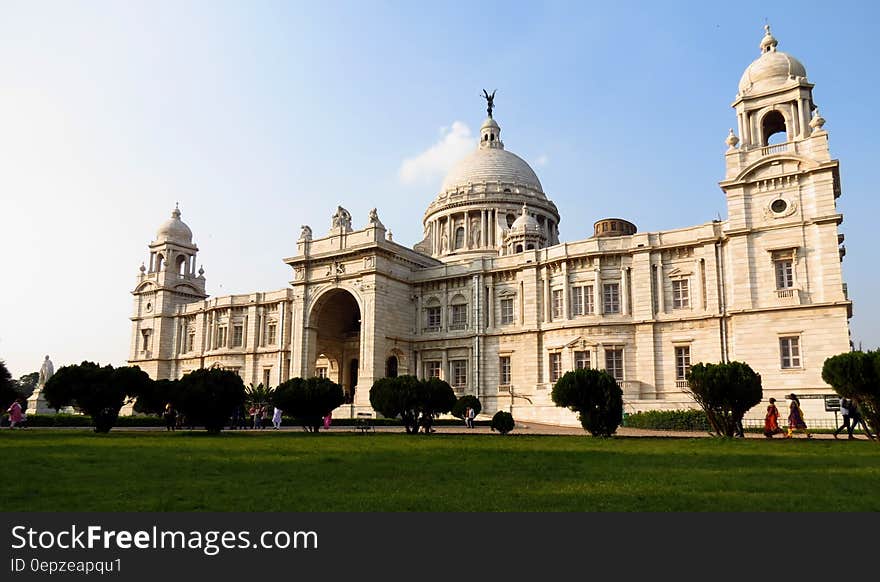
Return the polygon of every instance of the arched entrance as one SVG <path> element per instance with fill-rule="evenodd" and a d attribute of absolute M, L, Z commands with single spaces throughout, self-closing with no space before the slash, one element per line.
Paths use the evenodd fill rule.
<path fill-rule="evenodd" d="M 310 333 L 313 339 L 308 359 L 309 375 L 315 376 L 319 367 L 319 359 L 338 362 L 343 365 L 327 367 L 327 377 L 342 386 L 347 402 L 352 402 L 358 382 L 360 354 L 361 313 L 357 300 L 349 291 L 342 289 L 334 289 L 321 296 L 313 307 L 309 321 Z"/>

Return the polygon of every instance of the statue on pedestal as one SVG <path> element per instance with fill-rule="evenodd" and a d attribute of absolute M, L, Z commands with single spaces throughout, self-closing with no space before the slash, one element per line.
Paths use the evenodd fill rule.
<path fill-rule="evenodd" d="M 54 414 L 56 410 L 49 408 L 48 404 L 42 394 L 43 389 L 48 381 L 54 374 L 54 366 L 48 354 L 46 355 L 39 372 L 37 385 L 32 394 L 28 399 L 27 414 Z"/>

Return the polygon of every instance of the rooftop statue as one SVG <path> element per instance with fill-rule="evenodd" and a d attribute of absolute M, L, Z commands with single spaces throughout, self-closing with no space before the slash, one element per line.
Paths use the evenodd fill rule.
<path fill-rule="evenodd" d="M 492 91 L 491 96 L 484 88 L 482 97 L 487 100 L 487 108 L 488 116 L 492 119 L 492 112 L 494 108 L 494 100 L 495 94 L 497 90 Z"/>

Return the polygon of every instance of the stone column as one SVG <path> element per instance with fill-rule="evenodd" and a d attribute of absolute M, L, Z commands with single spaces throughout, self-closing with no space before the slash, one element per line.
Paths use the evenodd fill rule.
<path fill-rule="evenodd" d="M 544 305 L 544 322 L 550 322 L 551 320 L 552 309 L 550 293 L 550 269 L 548 265 L 544 269 L 544 283 L 543 287 Z"/>
<path fill-rule="evenodd" d="M 603 315 L 604 313 L 603 292 L 601 286 L 601 271 L 600 267 L 596 267 L 594 271 L 594 313 L 597 315 Z"/>
<path fill-rule="evenodd" d="M 420 379 L 423 379 L 424 375 L 422 369 L 422 362 L 421 351 L 416 350 L 415 355 L 415 365 L 416 369 L 413 374 L 415 376 Z"/>
<path fill-rule="evenodd" d="M 488 277 L 488 303 L 487 307 L 488 315 L 488 329 L 494 329 L 495 325 L 495 302 L 494 279 L 494 275 L 489 274 Z"/>
<path fill-rule="evenodd" d="M 666 312 L 665 303 L 665 295 L 663 275 L 662 255 L 658 254 L 657 267 L 657 278 L 656 285 L 657 283 L 658 314 Z"/>
<path fill-rule="evenodd" d="M 629 268 L 624 266 L 621 270 L 620 309 L 622 315 L 628 314 L 629 310 L 628 298 L 629 280 Z"/>
<path fill-rule="evenodd" d="M 441 369 L 441 379 L 448 382 L 449 381 L 448 366 L 448 361 L 447 352 L 445 347 L 442 352 Z"/>
<path fill-rule="evenodd" d="M 566 320 L 571 318 L 569 305 L 570 303 L 570 288 L 568 272 L 568 262 L 564 261 L 562 264 L 563 282 L 563 287 L 562 294 L 563 299 L 562 308 L 562 318 Z"/>
<path fill-rule="evenodd" d="M 447 252 L 449 252 L 454 248 L 453 227 L 453 216 L 451 213 L 446 216 L 447 221 L 446 226 L 448 245 Z"/>
<path fill-rule="evenodd" d="M 488 211 L 484 210 L 481 213 L 481 220 L 480 243 L 480 247 L 484 249 L 487 245 L 487 232 L 488 222 L 487 217 Z"/>

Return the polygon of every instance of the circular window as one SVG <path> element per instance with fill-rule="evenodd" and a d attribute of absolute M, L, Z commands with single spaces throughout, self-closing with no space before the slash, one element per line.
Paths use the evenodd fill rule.
<path fill-rule="evenodd" d="M 776 199 L 771 204 L 771 210 L 776 213 L 782 213 L 787 209 L 788 205 L 785 200 L 781 199 Z"/>
<path fill-rule="evenodd" d="M 149 301 L 146 305 L 146 311 L 148 312 L 152 311 L 152 305 Z"/>

